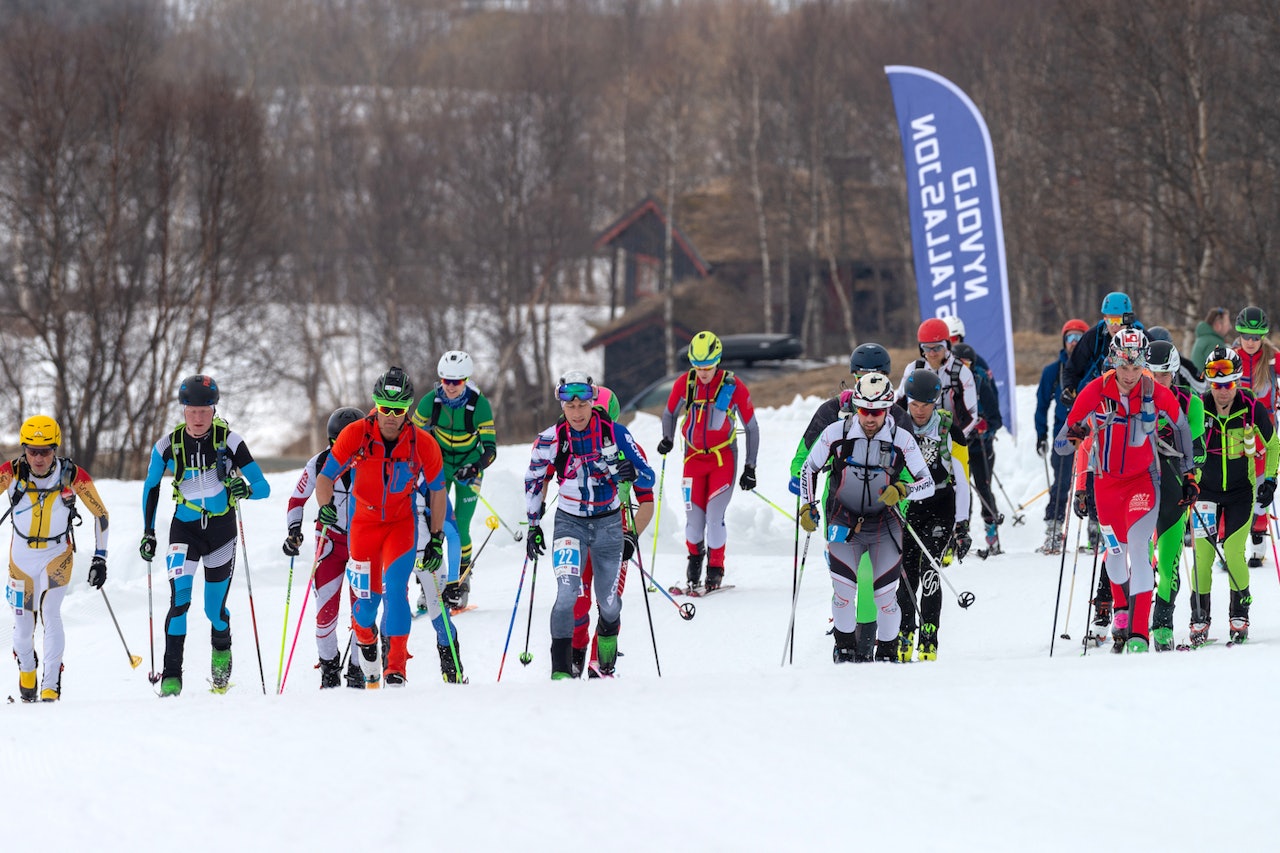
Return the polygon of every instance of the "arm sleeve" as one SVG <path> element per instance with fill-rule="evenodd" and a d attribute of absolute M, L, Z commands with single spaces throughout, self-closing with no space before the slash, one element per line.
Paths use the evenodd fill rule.
<path fill-rule="evenodd" d="M 314 491 L 320 453 L 310 459 L 305 466 L 288 500 L 286 519 L 286 526 L 303 525 L 305 504 Z"/>
<path fill-rule="evenodd" d="M 951 456 L 951 468 L 955 494 L 955 522 L 967 521 L 971 513 L 971 495 L 968 480 L 962 463 L 956 457 Z"/>
<path fill-rule="evenodd" d="M 531 449 L 530 464 L 526 472 L 525 481 L 526 515 L 532 525 L 539 522 L 543 509 L 545 486 L 555 474 L 554 464 L 556 447 L 555 426 L 541 433 L 536 439 Z"/>
<path fill-rule="evenodd" d="M 95 555 L 106 558 L 108 543 L 107 533 L 109 524 L 108 512 L 88 472 L 79 467 L 71 486 L 94 518 Z"/>
<path fill-rule="evenodd" d="M 1055 397 L 1055 389 L 1058 371 L 1058 361 L 1044 367 L 1037 390 L 1037 404 L 1034 417 L 1035 428 L 1038 439 L 1048 439 L 1048 414 L 1049 408 Z"/>
<path fill-rule="evenodd" d="M 142 503 L 143 509 L 144 531 L 151 531 L 155 529 L 155 518 L 159 497 L 159 489 L 162 477 L 170 464 L 170 454 L 168 446 L 162 451 L 159 443 L 153 446 L 146 477 L 144 482 Z"/>

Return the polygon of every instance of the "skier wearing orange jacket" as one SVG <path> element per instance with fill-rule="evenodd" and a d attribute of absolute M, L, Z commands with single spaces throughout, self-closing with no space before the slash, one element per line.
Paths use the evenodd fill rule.
<path fill-rule="evenodd" d="M 1122 328 L 1112 339 L 1109 352 L 1113 368 L 1087 384 L 1076 397 L 1055 450 L 1064 454 L 1073 452 L 1071 446 L 1093 435 L 1093 444 L 1087 455 L 1094 474 L 1094 497 L 1106 555 L 1105 564 L 1113 595 L 1115 611 L 1113 628 L 1114 651 L 1147 652 L 1154 577 L 1149 546 L 1155 532 L 1158 511 L 1157 420 L 1161 414 L 1172 425 L 1174 445 L 1180 456 L 1176 466 L 1183 479 L 1183 504 L 1190 505 L 1198 492 L 1188 420 L 1172 391 L 1155 382 L 1146 366 L 1149 350 L 1146 335 L 1137 328 Z M 1079 493 L 1075 510 L 1080 515 Z"/>
<path fill-rule="evenodd" d="M 346 470 L 354 472 L 351 492 L 352 517 L 348 526 L 351 562 L 349 577 L 357 599 L 353 614 L 361 664 L 368 686 L 375 686 L 380 679 L 389 686 L 404 685 L 411 615 L 407 587 L 419 547 L 415 493 L 423 480 L 429 490 L 430 538 L 421 551 L 420 564 L 433 574 L 443 562 L 446 503 L 441 449 L 433 437 L 408 421 L 409 410 L 415 398 L 412 384 L 402 368 L 392 367 L 378 379 L 373 390 L 374 413 L 345 427 L 339 434 L 316 481 L 315 496 L 321 507 L 318 519 L 325 527 L 342 525 L 332 501 L 334 482 Z M 385 599 L 383 627 L 389 642 L 385 670 L 380 669 L 376 621 L 378 606 Z M 445 645 L 439 655 L 445 680 L 454 681 L 446 667 L 446 652 L 452 665 L 455 648 Z"/>

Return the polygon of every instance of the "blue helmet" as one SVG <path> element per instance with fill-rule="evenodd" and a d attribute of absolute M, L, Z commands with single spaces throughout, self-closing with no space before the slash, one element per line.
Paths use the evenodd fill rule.
<path fill-rule="evenodd" d="M 1105 316 L 1120 316 L 1133 311 L 1132 303 L 1128 295 L 1119 291 L 1114 291 L 1107 294 L 1102 302 L 1100 313 Z"/>

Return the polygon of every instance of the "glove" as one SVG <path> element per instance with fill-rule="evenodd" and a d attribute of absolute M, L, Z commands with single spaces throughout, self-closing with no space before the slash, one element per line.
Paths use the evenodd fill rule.
<path fill-rule="evenodd" d="M 900 481 L 895 481 L 888 484 L 879 496 L 879 501 L 887 506 L 893 506 L 901 502 L 906 496 L 908 492 L 908 486 L 904 483 Z"/>
<path fill-rule="evenodd" d="M 433 533 L 430 540 L 422 552 L 417 564 L 418 568 L 434 574 L 442 566 L 445 540 L 443 534 Z"/>
<path fill-rule="evenodd" d="M 320 507 L 317 516 L 317 520 L 323 527 L 334 527 L 338 525 L 338 514 L 334 504 L 331 502 Z"/>
<path fill-rule="evenodd" d="M 1035 447 L 1037 454 L 1041 457 L 1045 457 L 1047 452 L 1047 437 L 1043 436 L 1038 436 Z"/>
<path fill-rule="evenodd" d="M 140 555 L 144 561 L 150 562 L 155 558 L 157 541 L 154 530 L 145 531 L 140 543 L 139 550 Z"/>
<path fill-rule="evenodd" d="M 107 567 L 105 557 L 96 554 L 92 559 L 91 565 L 88 576 L 88 582 L 90 586 L 96 589 L 101 589 L 105 582 L 107 575 Z"/>
<path fill-rule="evenodd" d="M 1077 395 L 1077 389 L 1073 388 L 1064 388 L 1061 393 L 1061 398 L 1064 405 L 1069 407 L 1073 402 Z"/>
<path fill-rule="evenodd" d="M 1073 501 L 1073 513 L 1080 519 L 1086 519 L 1089 515 L 1089 499 L 1088 492 L 1084 490 L 1079 490 L 1074 492 Z"/>
<path fill-rule="evenodd" d="M 615 482 L 620 483 L 634 482 L 638 477 L 634 464 L 629 460 L 622 456 L 616 464 Z"/>
<path fill-rule="evenodd" d="M 638 536 L 635 532 L 624 532 L 623 539 L 623 550 L 622 554 L 624 563 L 630 561 L 638 549 Z"/>
<path fill-rule="evenodd" d="M 247 483 L 242 477 L 232 477 L 224 481 L 224 486 L 230 498 L 234 501 L 239 501 L 247 499 L 252 491 Z"/>
<path fill-rule="evenodd" d="M 282 548 L 283 552 L 286 556 L 295 557 L 299 555 L 301 546 L 303 542 L 303 535 L 301 531 L 301 524 L 299 523 L 290 526 L 288 535 L 283 544 Z"/>
<path fill-rule="evenodd" d="M 657 451 L 659 455 L 665 455 L 673 449 L 673 440 L 664 436 L 657 445 Z"/>
<path fill-rule="evenodd" d="M 531 524 L 526 539 L 526 552 L 528 560 L 535 560 L 546 552 L 545 537 L 540 524 Z"/>
<path fill-rule="evenodd" d="M 969 529 L 969 522 L 965 520 L 956 523 L 954 533 L 954 549 L 956 558 L 962 560 L 968 552 L 972 544 L 972 540 Z"/>
<path fill-rule="evenodd" d="M 1270 507 L 1275 496 L 1277 482 L 1275 478 L 1268 477 L 1258 484 L 1256 493 L 1258 504 L 1265 507 Z"/>
<path fill-rule="evenodd" d="M 478 477 L 480 470 L 475 464 L 466 464 L 456 469 L 454 476 L 455 481 L 463 484 L 468 485 Z"/>
<path fill-rule="evenodd" d="M 789 481 L 788 488 L 791 493 L 799 497 L 801 490 L 801 482 L 799 476 L 792 476 Z"/>
<path fill-rule="evenodd" d="M 1073 446 L 1089 436 L 1089 427 L 1082 421 L 1068 426 L 1066 434 Z"/>
<path fill-rule="evenodd" d="M 743 471 L 739 481 L 739 488 L 745 491 L 754 490 L 757 483 L 754 465 L 744 465 Z"/>
<path fill-rule="evenodd" d="M 816 506 L 811 503 L 806 503 L 800 508 L 799 522 L 801 526 L 807 533 L 811 533 L 815 531 L 820 521 L 820 515 Z"/>
<path fill-rule="evenodd" d="M 1194 472 L 1189 472 L 1185 477 L 1182 486 L 1182 496 L 1178 503 L 1179 506 L 1192 506 L 1196 501 L 1200 491 Z M 1274 481 L 1271 489 L 1274 491 Z M 1258 490 L 1261 491 L 1261 485 Z"/>

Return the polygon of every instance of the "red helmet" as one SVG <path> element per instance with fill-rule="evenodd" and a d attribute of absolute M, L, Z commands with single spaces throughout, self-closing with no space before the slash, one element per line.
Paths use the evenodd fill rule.
<path fill-rule="evenodd" d="M 918 329 L 917 338 L 919 343 L 950 342 L 950 331 L 945 320 L 938 318 L 930 318 L 921 323 Z"/>
<path fill-rule="evenodd" d="M 1081 319 L 1074 318 L 1067 321 L 1063 326 L 1060 334 L 1065 337 L 1068 332 L 1076 331 L 1082 334 L 1088 332 L 1091 327 Z"/>

